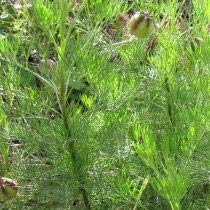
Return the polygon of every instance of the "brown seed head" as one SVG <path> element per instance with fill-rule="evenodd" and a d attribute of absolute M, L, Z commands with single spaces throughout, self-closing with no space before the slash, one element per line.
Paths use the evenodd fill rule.
<path fill-rule="evenodd" d="M 139 12 L 134 15 L 133 16 L 129 22 L 128 25 L 129 32 L 133 35 L 134 35 L 139 38 L 144 38 L 150 35 L 152 32 L 154 28 L 154 23 L 152 17 L 148 12 L 144 12 L 140 13 Z"/>
<path fill-rule="evenodd" d="M 141 24 L 145 19 L 147 23 L 146 26 L 147 27 L 149 27 L 152 20 L 152 18 L 148 12 L 144 12 L 140 15 L 139 16 L 133 25 L 132 29 L 135 30 L 136 30 L 140 23 Z"/>

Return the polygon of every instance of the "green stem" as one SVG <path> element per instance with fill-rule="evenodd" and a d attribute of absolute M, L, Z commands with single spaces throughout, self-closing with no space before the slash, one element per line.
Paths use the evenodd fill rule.
<path fill-rule="evenodd" d="M 171 98 L 171 92 L 168 81 L 168 77 L 166 75 L 165 80 L 165 86 L 167 93 L 167 105 L 168 115 L 171 123 L 173 126 L 174 121 L 173 112 L 173 104 Z"/>
<path fill-rule="evenodd" d="M 89 201 L 88 194 L 85 188 L 85 183 L 82 169 L 81 165 L 81 161 L 79 159 L 79 155 L 75 148 L 75 140 L 71 140 L 68 145 L 70 153 L 73 166 L 73 170 L 79 184 L 79 190 L 83 197 L 84 202 L 87 209 L 91 209 L 90 203 Z M 61 71 L 60 86 L 60 91 L 61 109 L 62 114 L 63 122 L 66 132 L 66 138 L 68 141 L 70 140 L 72 136 L 68 121 L 68 116 L 66 110 L 66 98 L 64 76 L 62 72 Z"/>
<path fill-rule="evenodd" d="M 172 210 L 180 210 L 181 209 L 180 206 L 179 202 L 174 201 L 170 201 L 170 205 Z"/>
<path fill-rule="evenodd" d="M 75 141 L 72 141 L 69 145 L 69 146 L 71 153 L 71 157 L 73 165 L 74 174 L 76 175 L 79 185 L 79 189 L 83 197 L 84 202 L 87 209 L 91 209 L 90 203 L 89 201 L 88 194 L 85 188 L 85 184 L 84 177 L 81 165 L 81 161 L 80 160 L 79 155 L 75 149 Z"/>

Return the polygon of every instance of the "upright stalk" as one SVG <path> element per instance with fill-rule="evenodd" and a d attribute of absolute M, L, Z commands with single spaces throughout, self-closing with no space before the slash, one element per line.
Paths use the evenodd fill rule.
<path fill-rule="evenodd" d="M 72 139 L 72 135 L 70 126 L 68 122 L 68 114 L 66 110 L 66 90 L 64 77 L 64 73 L 62 70 L 60 73 L 60 93 L 61 109 L 63 122 L 66 133 L 66 139 L 68 142 L 68 151 L 70 152 L 73 168 L 74 174 L 79 184 L 79 190 L 82 195 L 84 202 L 85 205 L 87 209 L 91 209 L 90 203 L 89 201 L 88 194 L 85 188 L 85 181 L 82 168 L 81 166 L 81 162 L 79 157 L 79 153 L 76 151 L 75 146 L 75 141 L 76 140 Z"/>
<path fill-rule="evenodd" d="M 168 77 L 166 75 L 165 80 L 165 86 L 167 93 L 167 107 L 168 115 L 172 126 L 174 124 L 174 120 L 173 113 L 174 109 L 173 111 L 173 105 L 171 97 L 171 91 L 169 85 Z"/>
<path fill-rule="evenodd" d="M 179 202 L 174 201 L 170 201 L 170 205 L 172 210 L 180 210 L 180 206 Z"/>
<path fill-rule="evenodd" d="M 58 54 L 61 62 L 59 68 L 59 74 L 60 88 L 59 97 L 61 113 L 62 118 L 65 131 L 66 135 L 66 142 L 68 142 L 67 147 L 69 154 L 70 154 L 73 168 L 73 172 L 78 182 L 79 186 L 79 190 L 83 198 L 84 202 L 85 205 L 87 209 L 91 209 L 90 203 L 87 191 L 85 187 L 85 178 L 82 165 L 81 164 L 80 155 L 76 149 L 75 146 L 75 139 L 73 138 L 72 129 L 73 124 L 69 125 L 69 114 L 67 110 L 67 86 L 65 76 L 65 70 L 64 72 L 65 66 L 62 65 L 67 65 L 64 58 L 66 53 L 67 45 L 69 39 L 72 31 L 72 26 L 71 26 L 67 28 L 66 25 L 66 18 L 69 14 L 69 10 L 71 9 L 71 3 L 67 0 L 63 1 L 59 1 L 58 4 L 58 8 L 62 11 L 61 16 L 59 23 L 60 27 L 59 28 L 60 42 L 61 43 L 57 44 L 54 37 L 52 36 L 53 41 L 58 50 Z"/>

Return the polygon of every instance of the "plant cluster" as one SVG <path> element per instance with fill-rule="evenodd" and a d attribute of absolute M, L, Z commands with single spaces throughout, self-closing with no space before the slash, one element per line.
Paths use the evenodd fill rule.
<path fill-rule="evenodd" d="M 209 157 L 210 146 L 209 142 L 210 134 L 210 73 L 209 69 L 210 41 L 209 25 L 210 15 L 210 6 L 207 0 L 186 0 L 154 1 L 148 0 L 130 0 L 126 1 L 116 0 L 18 0 L 14 1 L 4 0 L 0 2 L 0 201 L 0 209 L 114 209 L 181 210 L 208 209 L 210 205 L 209 174 L 210 166 Z"/>

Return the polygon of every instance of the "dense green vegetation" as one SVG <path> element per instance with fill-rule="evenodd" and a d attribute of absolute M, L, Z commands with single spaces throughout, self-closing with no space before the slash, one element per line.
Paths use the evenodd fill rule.
<path fill-rule="evenodd" d="M 12 199 L 0 202 L 0 209 L 40 209 L 100 209 L 135 210 L 139 209 L 152 210 L 195 210 L 210 209 L 209 175 L 210 165 L 209 156 L 210 146 L 209 142 L 210 134 L 210 72 L 209 67 L 210 47 L 210 5 L 208 0 L 176 1 L 178 0 L 158 1 L 135 0 L 131 1 L 111 0 L 60 0 L 4 1 L 0 0 L 0 176 L 16 180 L 18 184 L 18 195 Z M 152 35 L 143 39 L 132 37 L 127 30 L 125 23 L 135 11 L 147 11 L 152 15 L 156 28 Z"/>

